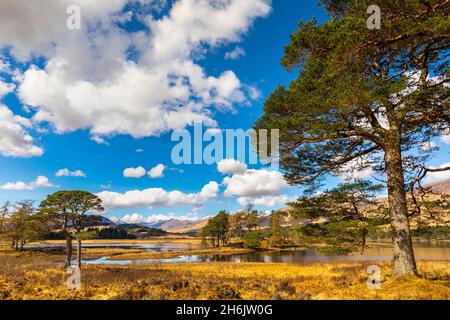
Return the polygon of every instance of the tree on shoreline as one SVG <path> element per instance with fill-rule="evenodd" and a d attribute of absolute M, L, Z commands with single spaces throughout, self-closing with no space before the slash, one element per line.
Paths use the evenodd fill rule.
<path fill-rule="evenodd" d="M 273 211 L 270 218 L 270 226 L 271 234 L 269 240 L 270 245 L 275 247 L 279 247 L 284 245 L 285 244 L 285 240 L 283 236 L 282 231 L 281 223 L 286 214 L 278 211 Z"/>
<path fill-rule="evenodd" d="M 371 2 L 366 0 L 321 0 L 333 19 L 319 26 L 315 20 L 305 23 L 301 22 L 299 30 L 291 37 L 291 44 L 287 46 L 283 64 L 288 70 L 299 69 L 299 78 L 291 83 L 289 88 L 279 87 L 265 103 L 265 115 L 255 124 L 255 129 L 280 128 L 281 163 L 290 184 L 315 185 L 328 175 L 372 167 L 376 171 L 387 176 L 390 220 L 393 234 L 394 256 L 394 274 L 398 276 L 415 275 L 417 271 L 411 236 L 406 193 L 408 175 L 412 173 L 410 163 L 421 160 L 420 156 L 406 156 L 408 151 L 413 151 L 434 137 L 448 133 L 450 128 L 449 83 L 450 26 L 448 19 L 450 8 L 446 0 L 421 1 L 415 0 L 400 1 L 390 0 L 379 2 L 383 19 L 382 30 L 368 30 L 366 11 Z"/>
<path fill-rule="evenodd" d="M 41 203 L 39 207 L 40 213 L 45 216 L 49 224 L 53 227 L 61 230 L 66 235 L 66 266 L 70 266 L 73 252 L 73 239 L 76 238 L 78 243 L 77 248 L 77 261 L 80 268 L 81 266 L 81 249 L 82 231 L 85 225 L 86 213 L 90 211 L 103 211 L 101 204 L 101 199 L 91 193 L 83 191 L 60 191 L 48 196 Z"/>
<path fill-rule="evenodd" d="M 210 240 L 213 247 L 220 247 L 220 241 L 224 245 L 228 243 L 229 234 L 230 226 L 229 221 L 230 215 L 225 211 L 220 211 L 217 216 L 209 220 L 207 225 L 202 229 L 202 235 L 203 243 L 207 245 L 207 241 Z"/>
<path fill-rule="evenodd" d="M 81 268 L 81 252 L 82 242 L 83 238 L 87 238 L 90 237 L 89 233 L 82 232 L 86 226 L 86 213 L 93 211 L 101 212 L 105 210 L 102 206 L 102 200 L 95 195 L 85 191 L 72 191 L 71 196 L 70 208 L 72 215 L 72 224 L 75 231 L 74 235 L 77 240 L 77 265 Z"/>
<path fill-rule="evenodd" d="M 5 225 L 6 227 L 7 218 L 9 217 L 10 213 L 10 209 L 11 205 L 9 201 L 6 201 L 0 209 L 0 234 L 4 233 Z"/>
<path fill-rule="evenodd" d="M 11 241 L 11 246 L 17 251 L 22 251 L 27 241 L 39 240 L 44 235 L 48 229 L 43 217 L 35 212 L 35 208 L 33 206 L 33 201 L 29 200 L 24 201 L 20 201 L 12 205 L 8 203 L 4 206 L 3 214 L 5 215 L 0 232 Z"/>

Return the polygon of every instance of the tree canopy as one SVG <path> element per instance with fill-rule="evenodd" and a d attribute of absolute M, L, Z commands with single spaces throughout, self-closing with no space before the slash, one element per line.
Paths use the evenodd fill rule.
<path fill-rule="evenodd" d="M 299 76 L 289 87 L 279 86 L 265 103 L 265 113 L 255 125 L 256 129 L 280 129 L 280 141 L 281 165 L 287 179 L 292 184 L 319 185 L 320 181 L 330 174 L 341 174 L 371 167 L 377 172 L 387 175 L 391 222 L 394 234 L 394 274 L 401 275 L 416 273 L 416 269 L 408 219 L 405 179 L 416 180 L 417 170 L 424 167 L 429 154 L 413 152 L 436 136 L 448 133 L 450 128 L 449 88 L 450 22 L 450 7 L 447 0 L 408 0 L 404 1 L 392 0 L 378 1 L 382 16 L 382 29 L 370 30 L 367 26 L 367 8 L 374 2 L 366 0 L 321 0 L 332 18 L 320 26 L 315 19 L 307 22 L 300 22 L 299 30 L 293 34 L 282 63 L 289 71 L 298 70 Z"/>

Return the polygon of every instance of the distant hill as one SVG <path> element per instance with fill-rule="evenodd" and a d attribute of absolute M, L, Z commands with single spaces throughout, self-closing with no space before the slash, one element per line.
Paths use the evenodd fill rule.
<path fill-rule="evenodd" d="M 446 179 L 448 180 L 445 180 L 430 184 L 425 186 L 426 187 L 430 187 L 434 193 L 450 193 L 450 179 Z"/>
<path fill-rule="evenodd" d="M 86 227 L 105 226 L 115 226 L 116 224 L 109 219 L 103 216 L 97 215 L 88 215 L 86 219 L 86 224 L 85 222 Z"/>
<path fill-rule="evenodd" d="M 143 224 L 122 224 L 117 226 L 118 229 L 126 230 L 129 234 L 132 234 L 137 236 L 137 238 L 156 237 L 167 236 L 170 234 L 169 233 L 165 231 L 158 228 L 152 228 L 147 226 Z"/>
<path fill-rule="evenodd" d="M 152 223 L 144 223 L 145 226 L 152 228 L 156 228 L 172 233 L 192 233 L 197 231 L 203 228 L 208 222 L 209 218 L 194 220 L 185 220 L 173 219 L 165 221 L 159 221 Z"/>

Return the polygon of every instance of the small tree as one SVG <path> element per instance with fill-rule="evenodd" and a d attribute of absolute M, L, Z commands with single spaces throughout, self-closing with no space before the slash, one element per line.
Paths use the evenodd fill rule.
<path fill-rule="evenodd" d="M 229 217 L 230 229 L 230 236 L 238 238 L 242 238 L 243 234 L 245 220 L 246 212 L 244 211 L 240 211 Z"/>
<path fill-rule="evenodd" d="M 79 267 L 81 267 L 81 242 L 84 235 L 82 232 L 85 227 L 86 219 L 86 214 L 91 211 L 102 211 L 104 210 L 101 204 L 101 199 L 91 193 L 83 191 L 60 191 L 47 197 L 40 205 L 40 211 L 54 227 L 59 228 L 66 236 L 66 265 L 70 267 L 73 250 L 72 243 L 74 236 L 77 240 L 77 262 Z"/>
<path fill-rule="evenodd" d="M 22 251 L 27 241 L 39 240 L 47 231 L 47 226 L 40 215 L 36 214 L 33 205 L 33 201 L 22 201 L 15 204 L 13 211 L 5 227 L 6 233 L 10 239 L 12 247 L 17 251 Z"/>
<path fill-rule="evenodd" d="M 244 244 L 243 244 L 245 248 L 249 248 L 254 249 L 260 246 L 263 239 L 263 236 L 261 232 L 257 231 L 250 231 L 245 234 L 243 238 Z"/>
<path fill-rule="evenodd" d="M 11 241 L 11 246 L 17 251 L 22 251 L 26 241 L 25 234 L 27 220 L 33 213 L 33 208 L 31 202 L 22 202 L 17 204 L 9 220 L 8 227 L 8 234 Z"/>
<path fill-rule="evenodd" d="M 40 213 L 44 215 L 50 226 L 54 229 L 59 229 L 65 235 L 66 239 L 66 258 L 65 263 L 67 267 L 71 265 L 72 256 L 73 250 L 73 236 L 70 230 L 70 225 L 72 216 L 70 211 L 69 206 L 71 195 L 70 191 L 60 191 L 48 196 L 41 203 L 39 207 Z"/>
<path fill-rule="evenodd" d="M 217 216 L 209 220 L 208 224 L 203 228 L 202 233 L 202 237 L 205 243 L 207 239 L 211 239 L 213 247 L 220 247 L 220 242 L 225 245 L 228 241 L 228 235 L 230 227 L 229 224 L 229 214 L 225 211 L 221 211 Z"/>
<path fill-rule="evenodd" d="M 284 240 L 282 233 L 281 222 L 284 215 L 282 212 L 277 211 L 273 211 L 270 220 L 271 235 L 269 241 L 271 245 L 276 247 L 283 246 L 285 241 Z"/>
<path fill-rule="evenodd" d="M 4 232 L 4 226 L 6 225 L 6 221 L 8 217 L 9 217 L 11 204 L 8 201 L 4 203 L 4 204 L 0 209 L 0 234 Z"/>
<path fill-rule="evenodd" d="M 82 191 L 74 191 L 70 194 L 72 195 L 70 204 L 70 208 L 72 215 L 72 219 L 73 227 L 75 230 L 75 236 L 77 240 L 77 263 L 80 268 L 81 266 L 81 250 L 82 240 L 92 236 L 88 233 L 83 232 L 86 226 L 86 213 L 91 211 L 95 211 L 100 212 L 105 210 L 102 206 L 102 200 L 95 195 L 88 192 Z"/>
<path fill-rule="evenodd" d="M 258 229 L 260 220 L 259 216 L 259 212 L 256 210 L 254 210 L 254 205 L 250 204 L 246 207 L 245 212 L 246 214 L 244 220 L 245 218 L 245 225 L 247 230 L 254 230 L 256 231 Z"/>
<path fill-rule="evenodd" d="M 377 193 L 384 188 L 380 185 L 374 185 L 368 181 L 357 181 L 357 182 L 342 184 L 335 188 L 313 196 L 305 196 L 301 198 L 296 202 L 291 204 L 294 216 L 313 220 L 324 219 L 324 223 L 312 223 L 298 229 L 299 232 L 303 234 L 303 241 L 311 243 L 325 243 L 332 249 L 331 252 L 343 253 L 351 251 L 358 247 L 364 250 L 369 227 L 387 223 L 386 219 L 373 219 L 366 215 L 371 212 L 370 208 L 377 204 Z"/>

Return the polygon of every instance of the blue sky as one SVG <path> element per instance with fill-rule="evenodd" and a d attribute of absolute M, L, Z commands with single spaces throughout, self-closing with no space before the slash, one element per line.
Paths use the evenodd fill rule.
<path fill-rule="evenodd" d="M 17 16 L 2 24 L 9 26 L 6 36 L 0 36 L 0 95 L 4 122 L 10 126 L 0 130 L 10 137 L 3 149 L 0 145 L 0 202 L 32 199 L 38 202 L 48 194 L 62 189 L 82 189 L 104 196 L 109 204 L 106 216 L 142 220 L 152 216 L 203 217 L 216 214 L 221 208 L 233 212 L 241 209 L 246 201 L 256 201 L 260 210 L 270 210 L 285 206 L 282 200 L 293 199 L 301 193 L 299 189 L 285 186 L 278 175 L 260 166 L 247 166 L 249 171 L 221 173 L 216 165 L 176 165 L 172 163 L 171 152 L 176 143 L 171 141 L 171 134 L 176 127 L 189 127 L 194 119 L 203 119 L 207 127 L 225 129 L 250 129 L 256 119 L 261 116 L 264 100 L 280 84 L 288 84 L 296 75 L 285 71 L 280 63 L 284 47 L 300 21 L 317 17 L 320 23 L 328 18 L 316 1 L 250 0 L 244 5 L 237 0 L 231 2 L 235 9 L 204 7 L 206 0 L 157 1 L 153 0 L 118 0 L 112 5 L 107 1 L 98 1 L 95 8 L 83 5 L 83 1 L 45 0 L 41 8 L 31 8 L 23 1 L 6 0 L 22 8 L 23 16 Z M 66 28 L 66 6 L 70 3 L 80 3 L 82 29 L 73 31 Z M 442 149 L 429 165 L 439 166 L 447 162 L 450 145 L 438 137 L 434 142 Z M 262 182 L 272 178 L 276 185 L 253 193 L 242 187 L 243 183 L 254 183 L 255 174 Z M 124 169 L 139 167 L 145 168 L 145 176 L 138 178 L 124 177 Z M 147 172 L 161 163 L 166 168 L 159 178 L 150 178 Z M 86 176 L 55 176 L 60 169 L 79 170 Z M 174 77 L 174 84 L 160 86 L 161 78 Z M 29 24 L 29 35 L 19 30 L 19 23 Z M 0 6 L 0 18 L 8 19 L 8 13 Z M 337 184 L 338 178 L 329 178 L 328 187 Z M 27 10 L 41 11 L 26 17 Z M 220 15 L 220 10 L 229 15 Z M 226 23 L 219 23 L 225 17 Z"/>

